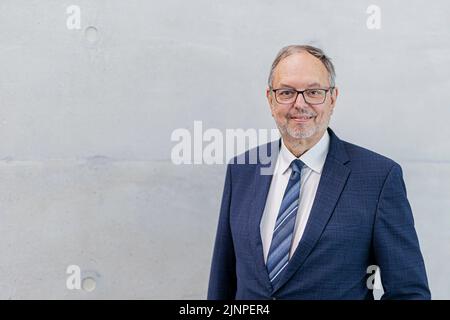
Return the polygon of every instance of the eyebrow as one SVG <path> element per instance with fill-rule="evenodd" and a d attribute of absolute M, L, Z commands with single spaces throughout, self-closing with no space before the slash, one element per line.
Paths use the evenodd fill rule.
<path fill-rule="evenodd" d="M 316 82 L 314 82 L 309 84 L 305 87 L 308 88 L 321 88 L 322 86 L 322 85 Z M 282 88 L 289 88 L 296 89 L 293 86 L 282 83 L 281 82 L 279 86 Z"/>

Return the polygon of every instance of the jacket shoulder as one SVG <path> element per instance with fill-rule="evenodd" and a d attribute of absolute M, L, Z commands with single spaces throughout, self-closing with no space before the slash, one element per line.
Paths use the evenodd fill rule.
<path fill-rule="evenodd" d="M 341 140 L 348 155 L 350 159 L 351 166 L 355 167 L 363 167 L 369 169 L 376 169 L 376 168 L 388 170 L 395 166 L 401 167 L 397 162 L 390 158 L 386 156 L 361 146 Z"/>

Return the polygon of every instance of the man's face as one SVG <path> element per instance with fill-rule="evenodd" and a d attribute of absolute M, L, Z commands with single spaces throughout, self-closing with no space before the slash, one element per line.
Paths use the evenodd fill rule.
<path fill-rule="evenodd" d="M 266 94 L 269 102 L 272 114 L 283 138 L 291 141 L 300 139 L 311 140 L 318 140 L 323 134 L 327 128 L 334 108 L 338 93 L 337 87 L 331 92 L 327 91 L 324 103 L 317 105 L 313 105 L 306 103 L 302 95 L 298 94 L 296 101 L 289 104 L 281 104 L 276 101 L 274 92 L 267 88 Z M 320 60 L 306 52 L 299 52 L 291 55 L 281 60 L 275 69 L 273 74 L 272 89 L 288 88 L 291 89 L 302 90 L 314 88 L 328 89 L 330 85 L 328 72 Z"/>

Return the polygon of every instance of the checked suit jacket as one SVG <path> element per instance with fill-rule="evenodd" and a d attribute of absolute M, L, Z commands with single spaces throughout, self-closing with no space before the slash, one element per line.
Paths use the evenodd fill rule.
<path fill-rule="evenodd" d="M 330 146 L 306 228 L 299 244 L 277 284 L 272 287 L 264 261 L 260 225 L 272 177 L 272 174 L 260 174 L 267 165 L 260 156 L 261 148 L 265 148 L 268 156 L 273 156 L 280 146 L 281 140 L 262 145 L 253 150 L 257 155 L 256 161 L 250 163 L 251 150 L 242 155 L 248 161 L 244 164 L 237 163 L 237 157 L 228 163 L 211 266 L 208 293 L 208 299 L 374 299 L 368 283 L 368 267 L 374 265 L 379 266 L 384 292 L 382 299 L 431 299 L 424 263 L 414 225 L 413 217 L 400 167 L 396 162 L 371 151 L 339 139 L 329 127 Z"/>

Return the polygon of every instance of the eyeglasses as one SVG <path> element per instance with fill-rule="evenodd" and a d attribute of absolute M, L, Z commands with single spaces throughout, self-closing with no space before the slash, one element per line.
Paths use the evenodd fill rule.
<path fill-rule="evenodd" d="M 283 104 L 290 104 L 295 102 L 298 96 L 298 94 L 302 94 L 303 98 L 305 102 L 312 105 L 316 105 L 324 103 L 326 98 L 327 92 L 333 90 L 335 87 L 330 87 L 327 89 L 323 89 L 319 88 L 315 89 L 314 88 L 301 91 L 290 88 L 271 89 L 275 94 L 275 98 L 278 103 Z"/>

